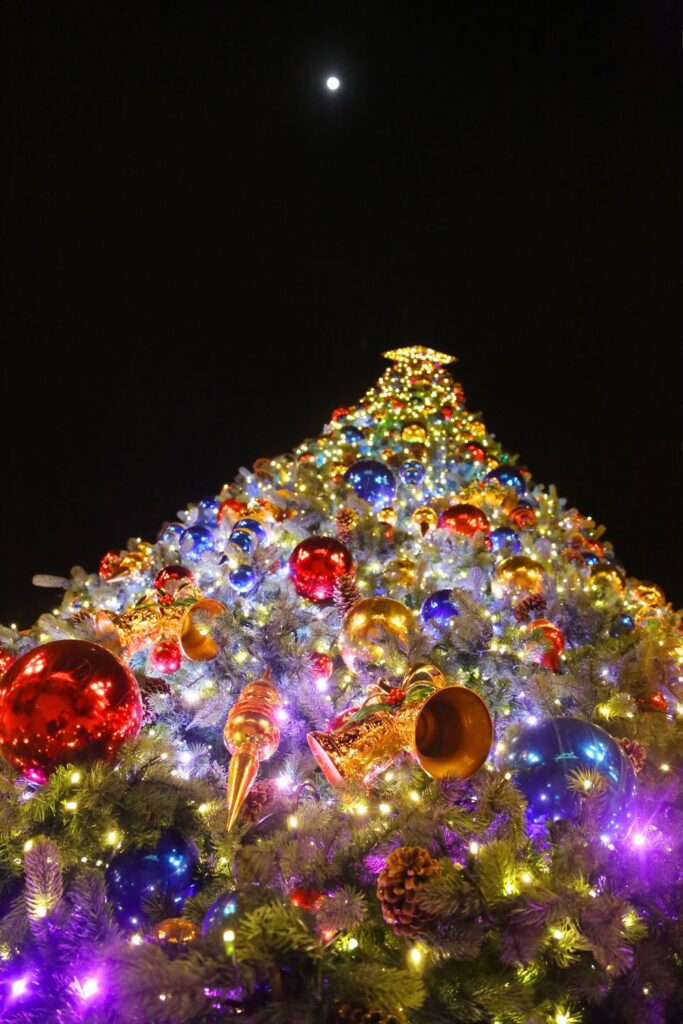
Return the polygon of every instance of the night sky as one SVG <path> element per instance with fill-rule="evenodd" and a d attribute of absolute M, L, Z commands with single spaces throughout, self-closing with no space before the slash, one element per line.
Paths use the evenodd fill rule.
<path fill-rule="evenodd" d="M 382 349 L 417 342 L 451 352 L 471 409 L 482 410 L 487 427 L 545 483 L 554 482 L 572 504 L 604 524 L 629 574 L 660 582 L 675 605 L 683 604 L 681 564 L 679 14 L 676 2 L 553 3 L 299 2 L 30 2 L 11 0 L 2 9 L 3 420 L 1 621 L 27 625 L 56 598 L 30 584 L 34 572 L 67 574 L 73 564 L 95 569 L 103 552 L 135 535 L 154 540 L 158 525 L 188 503 L 214 493 L 243 465 L 290 448 L 318 431 L 336 405 L 357 399 L 383 370 Z M 337 94 L 324 89 L 329 73 L 343 80 Z"/>

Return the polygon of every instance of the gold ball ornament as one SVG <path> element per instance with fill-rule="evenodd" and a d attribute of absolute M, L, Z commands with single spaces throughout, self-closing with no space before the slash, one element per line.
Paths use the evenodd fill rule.
<path fill-rule="evenodd" d="M 156 925 L 153 934 L 156 941 L 163 945 L 175 946 L 191 944 L 199 938 L 200 930 L 195 923 L 184 917 L 166 918 Z"/>
<path fill-rule="evenodd" d="M 413 511 L 412 518 L 412 522 L 419 528 L 420 532 L 423 537 L 432 529 L 436 526 L 438 519 L 437 512 L 432 508 L 428 506 L 420 506 Z"/>
<path fill-rule="evenodd" d="M 401 432 L 401 439 L 408 442 L 424 442 L 428 435 L 426 427 L 418 421 L 411 421 L 403 425 Z"/>
<path fill-rule="evenodd" d="M 666 598 L 664 592 L 660 586 L 652 582 L 633 580 L 630 589 L 630 597 L 641 605 L 648 608 L 662 608 L 666 603 Z"/>
<path fill-rule="evenodd" d="M 591 588 L 598 591 L 607 591 L 611 589 L 620 596 L 624 594 L 625 588 L 625 577 L 623 572 L 615 566 L 601 561 L 592 567 L 590 576 Z"/>
<path fill-rule="evenodd" d="M 214 629 L 227 610 L 225 606 L 217 600 L 206 598 L 197 602 L 186 610 L 181 623 L 179 640 L 182 651 L 188 659 L 199 662 L 212 660 L 221 649 L 214 636 Z"/>
<path fill-rule="evenodd" d="M 342 658 L 349 669 L 355 673 L 362 672 L 366 666 L 377 668 L 384 664 L 387 650 L 392 647 L 405 647 L 414 636 L 416 629 L 415 620 L 410 610 L 402 603 L 394 599 L 383 597 L 374 597 L 358 601 L 347 614 L 343 622 L 340 643 Z"/>
<path fill-rule="evenodd" d="M 516 599 L 534 595 L 542 595 L 544 588 L 544 568 L 540 563 L 526 556 L 513 556 L 504 560 L 497 565 L 494 571 L 491 583 L 491 589 L 494 597 L 499 600 L 507 598 Z"/>
<path fill-rule="evenodd" d="M 398 520 L 398 514 L 393 507 L 386 507 L 379 510 L 376 515 L 379 522 L 391 526 L 395 526 Z"/>
<path fill-rule="evenodd" d="M 417 577 L 417 567 L 415 561 L 408 559 L 396 559 L 388 564 L 383 574 L 383 580 L 391 585 L 405 587 L 410 587 L 415 584 Z"/>

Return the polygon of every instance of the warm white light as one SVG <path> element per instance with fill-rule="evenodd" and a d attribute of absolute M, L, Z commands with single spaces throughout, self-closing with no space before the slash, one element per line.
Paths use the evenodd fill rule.
<path fill-rule="evenodd" d="M 341 84 L 340 80 L 335 76 L 329 76 L 326 81 L 326 85 L 329 91 L 337 91 Z"/>

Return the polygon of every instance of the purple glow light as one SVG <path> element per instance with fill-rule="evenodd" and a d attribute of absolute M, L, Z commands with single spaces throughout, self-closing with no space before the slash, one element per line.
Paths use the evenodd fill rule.
<path fill-rule="evenodd" d="M 90 999 L 99 993 L 99 983 L 98 978 L 94 976 L 90 976 L 82 982 L 78 979 L 75 980 L 75 987 L 80 997 L 85 1000 L 89 1000 Z"/>
<path fill-rule="evenodd" d="M 16 998 L 19 998 L 25 994 L 30 980 L 30 975 L 25 975 L 12 982 L 11 988 L 12 996 Z"/>

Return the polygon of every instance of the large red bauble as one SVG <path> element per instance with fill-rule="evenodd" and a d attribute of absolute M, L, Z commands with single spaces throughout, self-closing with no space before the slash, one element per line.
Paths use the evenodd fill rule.
<path fill-rule="evenodd" d="M 308 538 L 295 547 L 289 558 L 289 571 L 297 593 L 316 603 L 322 603 L 332 599 L 335 581 L 345 575 L 354 574 L 354 564 L 351 554 L 341 542 L 333 538 L 314 536 Z"/>
<path fill-rule="evenodd" d="M 156 575 L 154 581 L 154 587 L 157 591 L 160 604 L 171 604 L 176 597 L 181 597 L 179 592 L 186 587 L 194 588 L 196 581 L 193 572 L 188 568 L 179 564 L 164 566 Z"/>
<path fill-rule="evenodd" d="M 0 680 L 0 753 L 13 766 L 36 780 L 43 780 L 51 769 L 61 764 L 111 758 L 120 746 L 139 732 L 142 719 L 142 700 L 137 682 L 131 671 L 104 647 L 80 640 L 61 640 L 44 644 L 26 653 L 15 662 Z"/>
<path fill-rule="evenodd" d="M 477 531 L 488 535 L 490 527 L 488 519 L 482 510 L 470 504 L 463 503 L 448 507 L 439 514 L 437 526 L 465 536 L 472 537 Z"/>
<path fill-rule="evenodd" d="M 555 671 L 559 670 L 560 660 L 560 656 L 564 650 L 565 644 L 564 636 L 561 630 L 557 626 L 545 619 L 536 619 L 528 624 L 526 628 L 529 631 L 541 629 L 547 644 L 547 649 L 540 657 L 538 663 L 546 667 Z"/>
<path fill-rule="evenodd" d="M 2 645 L 0 645 L 0 677 L 5 673 L 14 662 L 17 657 L 14 653 L 6 648 Z"/>

